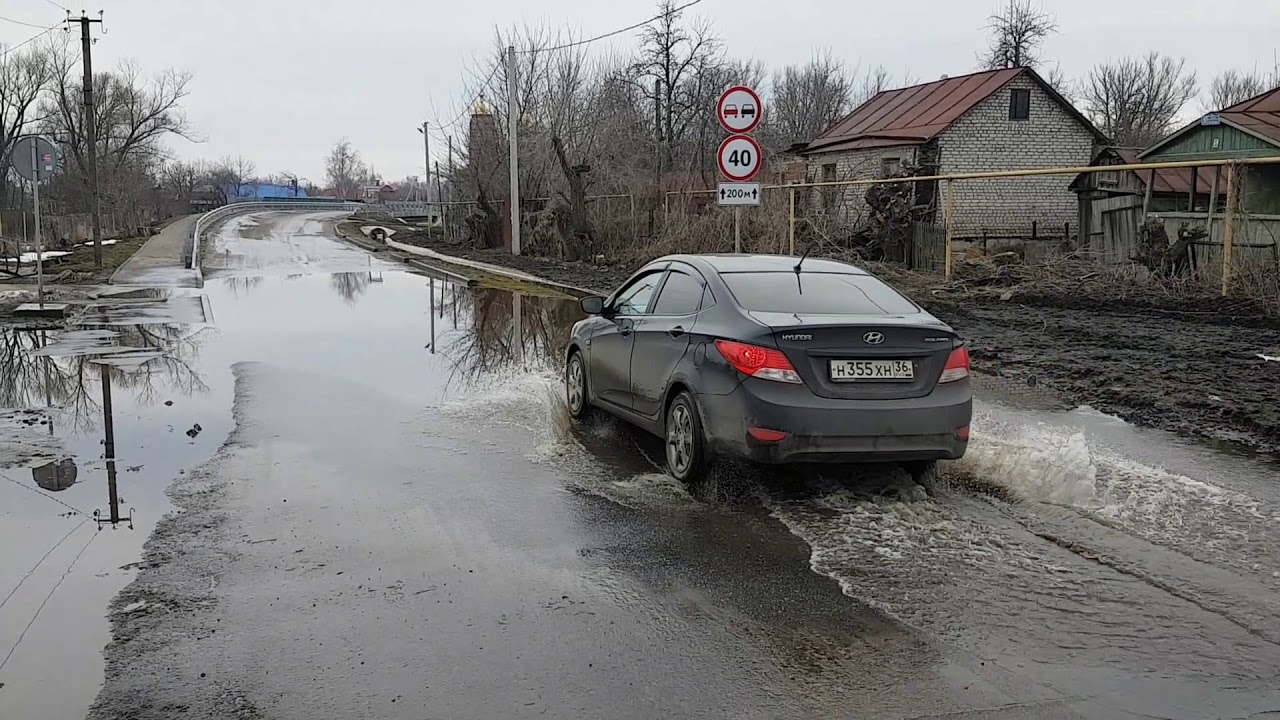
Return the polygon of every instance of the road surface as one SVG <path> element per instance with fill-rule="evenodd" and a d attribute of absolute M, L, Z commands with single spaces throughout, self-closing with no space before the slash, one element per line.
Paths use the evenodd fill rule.
<path fill-rule="evenodd" d="M 188 301 L 162 306 L 184 322 L 167 322 L 154 306 L 105 313 L 165 355 L 112 373 L 116 449 L 119 483 L 149 544 L 127 587 L 107 559 L 82 558 L 67 582 L 84 586 L 83 615 L 102 614 L 94 588 L 123 588 L 111 603 L 105 677 L 90 718 L 492 718 L 497 717 L 978 718 L 1261 717 L 1280 710 L 1280 493 L 1274 461 L 1224 453 L 1156 431 L 1139 431 L 1105 415 L 983 389 L 971 455 L 954 469 L 961 482 L 924 501 L 903 500 L 897 473 L 837 471 L 783 475 L 730 466 L 696 499 L 659 472 L 659 445 L 609 421 L 575 429 L 566 419 L 556 355 L 578 313 L 567 299 L 445 285 L 385 263 L 331 238 L 330 216 L 267 213 L 226 225 L 210 246 L 199 324 Z M 0 669 L 0 717 L 71 717 L 49 714 L 50 665 L 92 668 L 96 655 L 56 649 L 58 611 L 46 611 L 18 647 L 23 664 Z M 74 398 L 100 396 L 101 380 L 71 373 L 76 358 L 62 356 L 56 366 L 87 389 L 60 388 L 56 428 L 83 467 L 78 484 L 53 496 L 78 506 L 103 497 L 100 407 L 74 416 Z M 41 530 L 41 553 L 80 519 L 31 492 L 23 522 Z M 14 595 L 23 612 L 4 616 L 3 652 L 57 577 Z M 87 668 L 61 682 L 62 698 L 93 696 L 97 681 Z M 93 337 L 53 338 L 54 352 L 70 352 Z M 60 590 L 50 595 L 73 611 L 78 598 Z M 37 372 L 27 373 L 33 397 L 43 394 Z M 179 511 L 164 518 L 165 491 Z"/>

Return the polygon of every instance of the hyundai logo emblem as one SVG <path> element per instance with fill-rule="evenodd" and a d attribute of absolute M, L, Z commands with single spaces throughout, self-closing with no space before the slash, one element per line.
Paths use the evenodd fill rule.
<path fill-rule="evenodd" d="M 883 333 L 872 331 L 863 335 L 863 340 L 868 344 L 872 344 L 874 345 L 883 343 L 885 339 Z"/>

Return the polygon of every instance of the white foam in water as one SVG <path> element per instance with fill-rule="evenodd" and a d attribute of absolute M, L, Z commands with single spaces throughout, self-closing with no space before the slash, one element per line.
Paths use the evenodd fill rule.
<path fill-rule="evenodd" d="M 1094 458 L 1084 434 L 1045 423 L 1030 425 L 1005 421 L 989 410 L 976 410 L 973 425 L 973 432 L 966 456 L 952 467 L 982 482 L 990 483 L 1011 492 L 1021 499 L 1058 504 L 1088 507 L 1103 504 L 1098 491 L 1098 473 Z"/>

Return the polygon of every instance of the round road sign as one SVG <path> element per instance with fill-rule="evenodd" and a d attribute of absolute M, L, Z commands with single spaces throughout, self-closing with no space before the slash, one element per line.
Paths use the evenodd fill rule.
<path fill-rule="evenodd" d="M 722 128 L 731 133 L 747 133 L 754 129 L 760 121 L 763 108 L 758 95 L 750 88 L 743 86 L 735 86 L 728 89 L 721 95 L 717 104 L 717 115 Z"/>
<path fill-rule="evenodd" d="M 732 135 L 724 140 L 719 147 L 717 158 L 720 171 L 725 178 L 731 181 L 740 182 L 748 181 L 756 175 L 760 168 L 762 161 L 762 153 L 759 145 L 752 137 L 745 135 Z"/>
<path fill-rule="evenodd" d="M 41 183 L 51 178 L 57 169 L 59 154 L 55 145 L 47 139 L 41 136 L 27 135 L 19 138 L 14 144 L 10 162 L 21 177 L 28 180 L 34 180 L 38 178 Z M 34 157 L 32 150 L 34 145 L 35 150 Z"/>

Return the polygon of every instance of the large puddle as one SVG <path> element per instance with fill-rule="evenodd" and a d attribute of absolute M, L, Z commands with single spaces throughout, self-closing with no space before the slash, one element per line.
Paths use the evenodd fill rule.
<path fill-rule="evenodd" d="M 109 640 L 105 608 L 133 576 L 147 536 L 171 506 L 164 491 L 172 480 L 212 456 L 233 428 L 234 364 L 253 360 L 298 372 L 340 376 L 467 423 L 517 425 L 532 438 L 521 453 L 562 473 L 566 490 L 600 496 L 620 505 L 665 508 L 699 503 L 659 471 L 654 443 L 609 421 L 571 430 L 563 408 L 558 363 L 578 306 L 568 299 L 465 288 L 396 270 L 314 239 L 275 248 L 248 218 L 230 229 L 243 235 L 223 245 L 204 289 L 108 300 L 88 310 L 77 327 L 61 333 L 6 331 L 0 341 L 0 406 L 34 411 L 1 416 L 0 547 L 18 549 L 0 559 L 0 717 L 63 718 L 83 716 L 102 679 L 101 649 Z M 1051 679 L 1069 671 L 1083 687 L 1101 692 L 1124 679 L 1140 698 L 1158 696 L 1161 678 L 1204 679 L 1207 693 L 1229 693 L 1224 677 L 1242 691 L 1265 687 L 1280 674 L 1280 496 L 1274 461 L 1220 453 L 1084 409 L 1051 409 L 1006 398 L 992 390 L 978 410 L 970 455 L 949 469 L 956 482 L 926 501 L 908 502 L 881 492 L 885 477 L 835 468 L 794 477 L 735 467 L 724 469 L 719 485 L 736 488 L 726 512 L 769 513 L 810 545 L 812 570 L 837 580 L 847 595 L 931 636 L 1000 664 Z M 294 231 L 319 232 L 300 219 Z"/>

